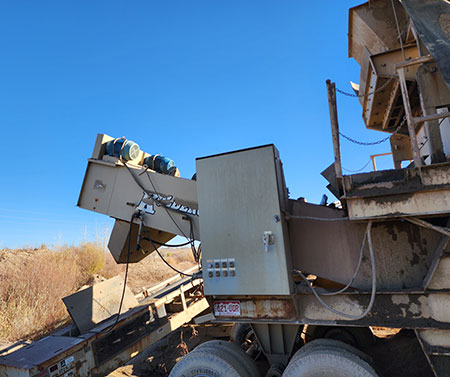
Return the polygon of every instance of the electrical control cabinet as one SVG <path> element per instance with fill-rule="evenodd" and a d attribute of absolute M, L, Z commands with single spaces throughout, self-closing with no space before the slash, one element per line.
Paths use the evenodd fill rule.
<path fill-rule="evenodd" d="M 288 197 L 284 184 L 281 164 L 276 148 L 272 145 L 260 147 L 197 159 L 197 179 L 198 201 L 200 216 L 200 236 L 202 241 L 204 290 L 206 295 L 287 295 L 291 293 L 292 283 L 286 226 L 283 215 L 283 210 Z"/>

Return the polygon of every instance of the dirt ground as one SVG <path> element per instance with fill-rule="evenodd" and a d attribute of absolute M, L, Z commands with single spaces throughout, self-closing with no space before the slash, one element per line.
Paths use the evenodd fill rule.
<path fill-rule="evenodd" d="M 111 373 L 108 377 L 122 377 L 126 376 L 141 377 L 167 377 L 177 361 L 201 343 L 209 340 L 221 338 L 222 339 L 228 339 L 231 326 L 216 326 L 212 325 L 200 326 L 196 326 L 186 325 L 161 340 L 150 347 L 126 365 Z"/>

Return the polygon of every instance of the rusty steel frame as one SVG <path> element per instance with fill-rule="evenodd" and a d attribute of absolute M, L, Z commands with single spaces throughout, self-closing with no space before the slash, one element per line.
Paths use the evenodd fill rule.
<path fill-rule="evenodd" d="M 408 90 L 406 82 L 404 68 L 397 66 L 396 67 L 400 82 L 400 86 L 403 99 L 404 106 L 410 140 L 415 167 L 419 167 L 423 165 L 422 159 L 420 155 L 420 150 L 417 141 L 413 116 L 411 108 Z"/>
<path fill-rule="evenodd" d="M 448 213 L 448 190 L 450 183 L 448 176 L 449 162 L 445 163 L 425 165 L 419 168 L 398 169 L 356 174 L 344 177 L 343 181 L 346 199 L 349 211 L 349 217 L 353 220 L 360 220 L 370 218 L 392 218 L 404 216 L 422 216 L 435 215 Z"/>
<path fill-rule="evenodd" d="M 429 55 L 405 61 L 394 65 L 398 75 L 403 101 L 410 139 L 413 158 L 415 167 L 420 167 L 424 165 L 420 154 L 420 150 L 417 141 L 415 126 L 421 123 L 434 120 L 442 119 L 450 117 L 450 112 L 439 113 L 418 117 L 414 117 L 412 113 L 408 90 L 406 82 L 405 71 L 408 67 L 434 61 L 433 57 Z"/>
<path fill-rule="evenodd" d="M 336 94 L 336 90 L 335 83 L 331 83 L 331 80 L 326 81 L 327 88 L 329 108 L 333 144 L 335 160 L 334 164 L 335 168 L 336 177 L 338 180 L 342 179 L 342 169 L 341 160 L 340 145 L 339 128 L 337 112 Z"/>
<path fill-rule="evenodd" d="M 394 154 L 392 152 L 388 152 L 386 153 L 381 153 L 370 155 L 370 156 L 372 163 L 374 172 L 375 171 L 377 171 L 376 163 L 375 158 L 378 157 L 386 156 Z"/>
<path fill-rule="evenodd" d="M 449 290 L 422 292 L 417 291 L 401 292 L 383 292 L 377 293 L 375 304 L 369 316 L 358 320 L 349 320 L 330 312 L 326 312 L 313 295 L 305 291 L 284 300 L 285 313 L 278 311 L 277 315 L 271 312 L 272 298 L 252 298 L 255 307 L 260 308 L 254 313 L 254 317 L 247 316 L 235 317 L 224 317 L 216 318 L 215 322 L 220 323 L 241 322 L 255 324 L 274 324 L 297 325 L 309 324 L 314 325 L 336 325 L 365 327 L 372 326 L 417 329 L 439 329 L 450 330 L 450 322 L 439 317 L 429 313 L 430 307 L 446 300 L 444 304 L 450 303 L 450 294 Z M 370 292 L 348 292 L 333 296 L 325 297 L 327 303 L 349 313 L 358 313 L 367 306 L 370 298 Z M 217 300 L 232 300 L 228 297 L 221 297 Z M 233 300 L 240 300 L 233 296 Z M 292 316 L 292 310 L 296 311 Z"/>
<path fill-rule="evenodd" d="M 450 330 L 450 324 L 448 318 L 440 317 L 441 313 L 437 315 L 430 313 L 431 308 L 442 309 L 440 305 L 447 305 L 450 301 L 450 294 L 446 292 L 430 292 L 424 293 L 412 292 L 408 293 L 390 292 L 377 294 L 373 308 L 368 316 L 362 319 L 349 321 L 344 318 L 329 312 L 325 313 L 323 308 L 311 294 L 304 294 L 296 296 L 296 304 L 302 310 L 299 314 L 299 323 L 319 325 L 335 325 L 368 327 L 374 326 L 415 329 L 439 329 Z M 355 292 L 326 297 L 326 302 L 332 306 L 348 313 L 360 313 L 368 304 L 370 297 L 370 293 Z"/>

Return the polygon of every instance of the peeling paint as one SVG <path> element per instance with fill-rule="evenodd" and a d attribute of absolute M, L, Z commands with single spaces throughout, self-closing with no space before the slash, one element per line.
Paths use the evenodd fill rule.
<path fill-rule="evenodd" d="M 347 296 L 340 296 L 338 297 L 324 297 L 324 299 L 327 303 L 329 305 L 335 309 L 335 310 L 343 312 L 350 315 L 359 315 L 363 313 L 365 309 L 365 307 L 355 300 Z M 308 307 L 304 308 L 303 315 L 307 318 L 313 320 L 331 320 L 348 319 L 331 312 L 327 309 L 321 306 L 315 306 L 313 307 Z"/>
<path fill-rule="evenodd" d="M 428 287 L 430 289 L 450 289 L 450 257 L 445 257 L 440 260 L 435 272 Z"/>
<path fill-rule="evenodd" d="M 417 301 L 419 302 L 422 312 L 422 317 L 425 318 L 431 318 L 431 313 L 429 309 L 427 297 L 423 296 L 421 297 L 419 297 Z"/>
<path fill-rule="evenodd" d="M 450 294 L 443 293 L 441 294 L 433 294 L 428 296 L 428 302 L 432 318 L 438 321 L 443 322 L 450 322 L 450 310 L 449 312 L 450 304 Z"/>
<path fill-rule="evenodd" d="M 450 347 L 450 330 L 421 330 L 420 332 L 419 330 L 419 335 L 422 340 L 430 346 Z"/>

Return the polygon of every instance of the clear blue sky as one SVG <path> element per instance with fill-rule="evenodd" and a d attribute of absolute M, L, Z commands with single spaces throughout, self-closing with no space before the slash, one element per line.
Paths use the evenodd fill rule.
<path fill-rule="evenodd" d="M 2 160 L 0 180 L 0 248 L 28 245 L 78 243 L 84 239 L 103 239 L 113 221 L 105 216 L 79 209 L 76 205 L 87 162 L 98 132 L 134 140 L 147 152 L 164 154 L 174 159 L 184 177 L 191 177 L 195 170 L 196 157 L 274 142 L 280 152 L 292 197 L 304 196 L 311 202 L 318 202 L 326 189 L 326 181 L 319 175 L 333 160 L 325 80 L 330 77 L 341 88 L 350 91 L 349 81 L 359 82 L 359 65 L 347 56 L 348 8 L 360 4 L 362 0 L 294 1 L 255 0 L 91 1 L 18 1 L 0 2 L 0 122 L 2 133 Z M 386 135 L 364 129 L 359 100 L 338 96 L 341 131 L 364 141 L 378 140 Z M 372 148 L 355 146 L 343 140 L 343 165 L 348 169 L 359 169 L 367 162 L 370 154 L 389 151 L 388 143 Z"/>

